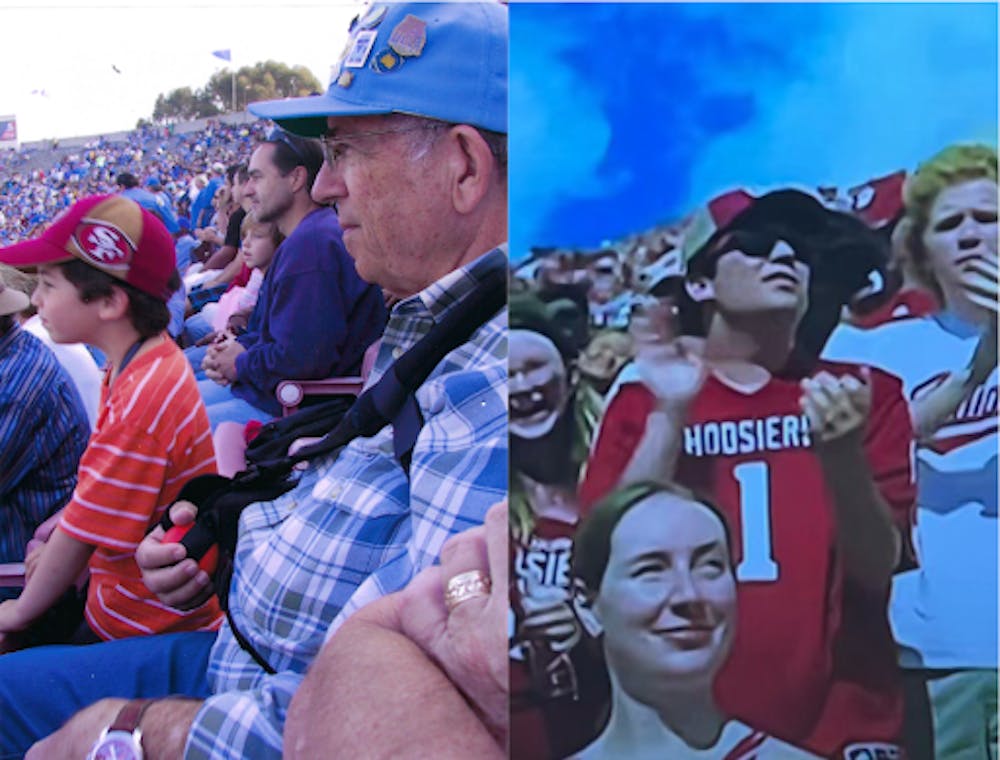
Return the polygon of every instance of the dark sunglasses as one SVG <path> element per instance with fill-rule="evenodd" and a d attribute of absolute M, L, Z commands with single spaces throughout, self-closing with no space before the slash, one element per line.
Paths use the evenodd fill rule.
<path fill-rule="evenodd" d="M 737 229 L 723 235 L 709 255 L 714 261 L 726 253 L 737 250 L 751 257 L 765 258 L 769 256 L 777 243 L 783 240 L 793 251 L 796 259 L 808 263 L 810 259 L 802 246 L 789 238 L 789 236 L 772 231 L 754 231 Z"/>
<path fill-rule="evenodd" d="M 286 145 L 295 155 L 298 160 L 300 165 L 307 165 L 308 161 L 301 150 L 291 138 L 287 132 L 279 127 L 273 127 L 267 134 L 265 138 L 265 142 L 274 143 L 280 143 Z"/>

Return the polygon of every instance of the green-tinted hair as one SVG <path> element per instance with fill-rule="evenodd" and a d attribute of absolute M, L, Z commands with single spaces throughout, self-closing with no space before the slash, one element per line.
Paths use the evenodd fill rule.
<path fill-rule="evenodd" d="M 951 186 L 978 179 L 986 179 L 996 183 L 998 179 L 997 152 L 995 148 L 982 144 L 954 144 L 944 149 L 922 164 L 917 169 L 906 181 L 903 190 L 905 215 L 910 225 L 907 244 L 912 260 L 914 272 L 925 287 L 930 288 L 942 300 L 943 296 L 929 263 L 922 239 L 928 225 L 931 207 L 940 193 Z"/>

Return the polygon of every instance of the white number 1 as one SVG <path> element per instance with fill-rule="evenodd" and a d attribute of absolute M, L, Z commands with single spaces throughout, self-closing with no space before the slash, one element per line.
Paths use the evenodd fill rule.
<path fill-rule="evenodd" d="M 734 467 L 732 472 L 740 487 L 740 515 L 742 538 L 742 560 L 735 570 L 738 581 L 774 581 L 778 579 L 779 567 L 772 554 L 769 472 L 767 463 L 762 461 L 742 463 Z"/>

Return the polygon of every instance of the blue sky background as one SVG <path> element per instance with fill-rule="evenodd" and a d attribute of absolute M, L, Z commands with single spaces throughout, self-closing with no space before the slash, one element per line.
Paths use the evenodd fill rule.
<path fill-rule="evenodd" d="M 589 246 L 681 217 L 719 192 L 741 185 L 755 192 L 781 185 L 848 187 L 920 162 L 951 142 L 977 140 L 997 144 L 997 4 L 511 4 L 510 140 L 511 254 L 520 260 L 532 245 Z"/>

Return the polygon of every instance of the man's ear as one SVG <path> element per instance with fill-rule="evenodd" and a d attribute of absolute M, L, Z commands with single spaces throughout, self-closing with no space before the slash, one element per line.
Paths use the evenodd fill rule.
<path fill-rule="evenodd" d="M 98 316 L 102 319 L 109 321 L 121 319 L 127 316 L 129 311 L 129 299 L 127 294 L 123 288 L 113 285 L 111 285 L 111 294 L 98 298 L 99 304 Z"/>
<path fill-rule="evenodd" d="M 689 297 L 694 301 L 699 303 L 714 300 L 715 296 L 712 281 L 707 277 L 701 276 L 691 280 L 685 280 L 684 286 Z"/>
<path fill-rule="evenodd" d="M 469 213 L 477 207 L 496 179 L 498 169 L 495 158 L 485 140 L 476 129 L 468 125 L 456 125 L 449 130 L 450 149 L 449 160 L 452 171 L 452 194 L 455 210 L 463 214 Z"/>
<path fill-rule="evenodd" d="M 292 169 L 288 176 L 291 178 L 291 188 L 294 193 L 298 193 L 302 188 L 306 187 L 308 176 L 308 171 L 305 166 L 300 164 Z"/>

